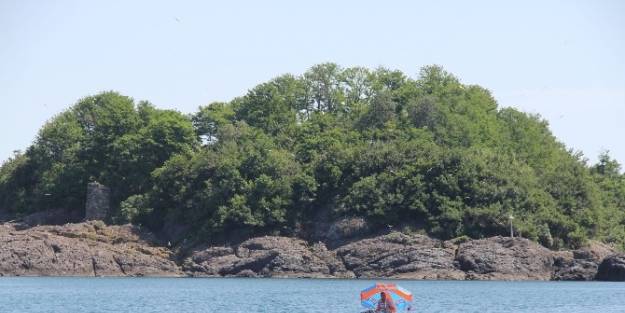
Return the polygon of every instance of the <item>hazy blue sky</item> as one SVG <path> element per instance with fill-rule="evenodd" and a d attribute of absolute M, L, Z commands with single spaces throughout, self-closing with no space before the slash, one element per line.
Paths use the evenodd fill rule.
<path fill-rule="evenodd" d="M 501 106 L 513 106 L 528 112 L 539 113 L 550 122 L 553 131 L 568 147 L 580 150 L 593 162 L 601 149 L 608 149 L 622 164 L 625 160 L 625 1 L 429 1 L 308 1 L 214 1 L 191 2 L 185 1 L 44 1 L 0 0 L 0 160 L 7 159 L 15 149 L 26 149 L 42 124 L 83 97 L 105 90 L 115 90 L 139 100 L 149 100 L 160 107 L 192 112 L 200 105 L 241 95 L 257 84 L 283 73 L 299 74 L 316 63 L 331 61 L 344 66 L 360 65 L 371 67 L 383 66 L 401 70 L 414 77 L 422 65 L 440 64 L 467 83 L 481 85 L 491 90 Z"/>

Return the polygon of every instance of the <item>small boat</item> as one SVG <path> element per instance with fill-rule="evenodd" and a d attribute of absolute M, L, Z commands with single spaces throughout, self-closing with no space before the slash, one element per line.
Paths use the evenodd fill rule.
<path fill-rule="evenodd" d="M 362 313 L 390 313 L 410 311 L 412 310 L 412 305 L 413 297 L 411 292 L 393 283 L 376 283 L 360 292 L 361 305 L 368 310 Z"/>

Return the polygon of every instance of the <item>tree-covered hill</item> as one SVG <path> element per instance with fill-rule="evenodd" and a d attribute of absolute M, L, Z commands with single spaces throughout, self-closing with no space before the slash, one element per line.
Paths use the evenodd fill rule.
<path fill-rule="evenodd" d="M 110 220 L 117 223 L 132 222 L 158 230 L 171 225 L 186 225 L 188 236 L 215 236 L 227 232 L 305 234 L 319 218 L 364 217 L 374 227 L 424 231 L 439 238 L 481 237 L 508 233 L 508 216 L 512 213 L 518 233 L 552 248 L 581 245 L 590 238 L 625 247 L 625 175 L 621 174 L 620 165 L 604 153 L 597 165 L 589 166 L 580 154 L 570 151 L 551 134 L 546 121 L 537 116 L 498 106 L 489 91 L 476 85 L 465 85 L 438 66 L 423 67 L 416 80 L 389 69 L 343 68 L 329 63 L 315 66 L 301 76 L 283 75 L 253 88 L 245 95 L 226 103 L 212 103 L 187 116 L 175 111 L 157 109 L 148 102 L 138 102 L 112 91 L 85 98 L 44 125 L 30 148 L 6 161 L 0 169 L 0 209 L 19 215 L 52 208 L 83 210 L 87 183 L 94 179 L 110 187 L 115 210 Z"/>

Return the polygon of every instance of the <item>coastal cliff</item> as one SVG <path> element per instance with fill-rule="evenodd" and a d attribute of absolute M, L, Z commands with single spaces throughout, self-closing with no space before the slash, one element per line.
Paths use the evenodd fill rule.
<path fill-rule="evenodd" d="M 100 221 L 82 223 L 31 227 L 21 224 L 7 223 L 0 225 L 0 276 L 167 276 L 218 277 L 295 277 L 318 278 L 375 278 L 465 280 L 604 280 L 623 281 L 624 255 L 617 253 L 608 246 L 594 242 L 581 249 L 569 251 L 552 251 L 525 238 L 494 237 L 475 240 L 471 239 L 442 241 L 418 234 L 405 234 L 398 232 L 343 241 L 338 244 L 331 242 L 311 242 L 296 238 L 276 236 L 255 237 L 234 245 L 193 247 L 189 249 L 169 248 L 158 241 L 151 233 L 136 226 L 108 226 Z"/>

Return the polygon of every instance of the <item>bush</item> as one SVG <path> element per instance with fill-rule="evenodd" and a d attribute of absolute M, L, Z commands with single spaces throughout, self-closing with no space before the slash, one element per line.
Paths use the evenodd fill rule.
<path fill-rule="evenodd" d="M 451 241 L 452 243 L 458 245 L 464 243 L 465 243 L 471 240 L 471 238 L 465 235 L 464 235 L 451 239 Z"/>
<path fill-rule="evenodd" d="M 393 70 L 344 69 L 334 64 L 322 64 L 299 76 L 284 75 L 251 89 L 248 93 L 229 102 L 210 104 L 191 116 L 155 107 L 111 91 L 85 98 L 44 125 L 34 143 L 24 154 L 18 153 L 0 167 L 0 208 L 21 215 L 51 207 L 84 208 L 86 183 L 93 179 L 110 186 L 115 222 L 139 223 L 158 231 L 175 223 L 187 225 L 191 236 L 227 234 L 229 230 L 247 234 L 313 233 L 319 218 L 332 222 L 348 216 L 364 218 L 373 232 L 394 227 L 422 229 L 442 239 L 508 235 L 508 213 L 513 212 L 518 233 L 554 249 L 580 246 L 589 238 L 625 245 L 625 178 L 618 163 L 604 153 L 596 166 L 588 166 L 583 155 L 571 152 L 554 137 L 542 117 L 524 113 L 511 108 L 500 108 L 487 89 L 465 84 L 438 66 L 424 67 L 416 80 Z"/>
<path fill-rule="evenodd" d="M 118 217 L 115 221 L 117 223 L 131 223 L 140 224 L 152 213 L 153 209 L 149 207 L 148 198 L 144 195 L 134 195 L 129 197 L 120 204 L 120 213 Z"/>

